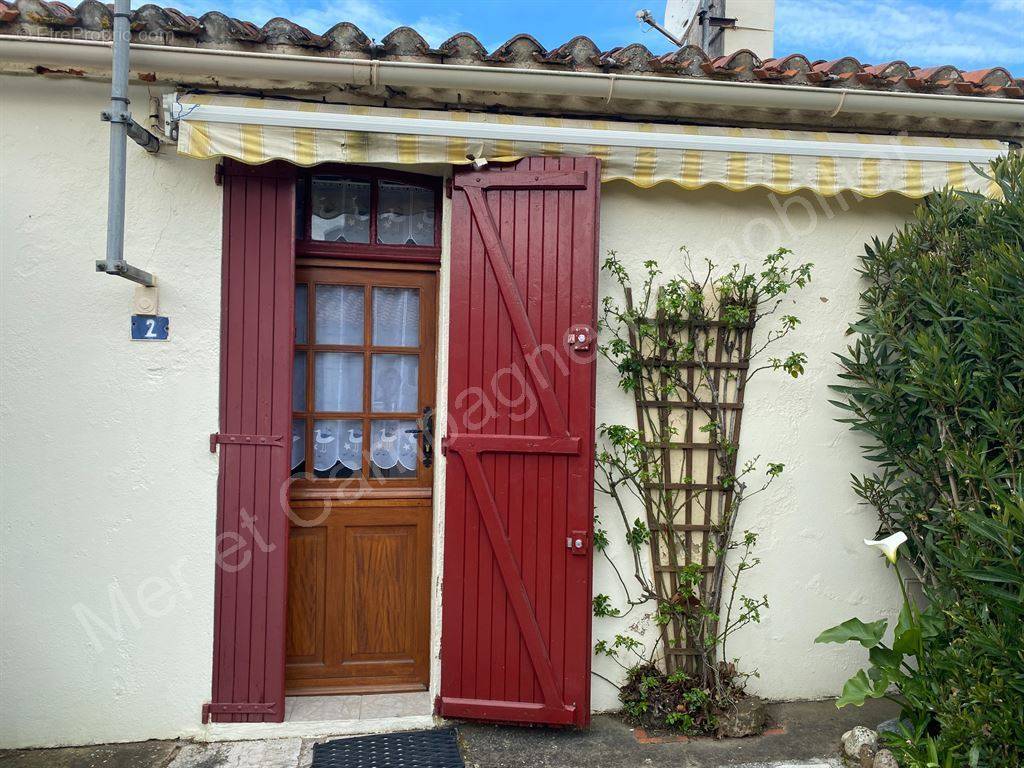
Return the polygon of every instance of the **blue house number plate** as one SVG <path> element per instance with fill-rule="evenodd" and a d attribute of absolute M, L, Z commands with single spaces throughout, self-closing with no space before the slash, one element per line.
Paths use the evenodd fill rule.
<path fill-rule="evenodd" d="M 165 316 L 145 315 L 132 315 L 131 320 L 131 340 L 146 341 L 167 341 L 169 334 L 169 318 Z"/>

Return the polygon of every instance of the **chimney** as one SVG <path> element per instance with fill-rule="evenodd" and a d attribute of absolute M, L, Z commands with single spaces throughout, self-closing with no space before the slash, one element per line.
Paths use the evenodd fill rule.
<path fill-rule="evenodd" d="M 749 49 L 763 59 L 772 57 L 773 51 L 775 0 L 667 0 L 664 25 L 668 31 L 687 44 L 702 46 L 710 56 L 727 55 L 740 49 Z M 701 24 L 701 10 L 706 18 L 704 25 Z"/>

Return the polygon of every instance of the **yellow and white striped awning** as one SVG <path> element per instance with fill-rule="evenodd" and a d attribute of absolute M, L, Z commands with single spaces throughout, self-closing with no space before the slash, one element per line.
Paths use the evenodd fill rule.
<path fill-rule="evenodd" d="M 171 113 L 179 119 L 178 152 L 196 158 L 230 157 L 252 165 L 280 159 L 304 166 L 326 163 L 432 163 L 465 164 L 477 157 L 500 163 L 528 156 L 588 155 L 602 159 L 602 181 L 622 179 L 644 188 L 667 181 L 691 190 L 715 183 L 733 191 L 762 186 L 783 195 L 803 188 L 828 197 L 847 191 L 869 198 L 892 192 L 916 199 L 945 186 L 991 194 L 990 182 L 975 172 L 971 164 L 982 166 L 1008 148 L 999 141 L 709 127 L 531 117 L 451 111 L 396 109 L 213 95 L 187 95 L 175 100 Z"/>

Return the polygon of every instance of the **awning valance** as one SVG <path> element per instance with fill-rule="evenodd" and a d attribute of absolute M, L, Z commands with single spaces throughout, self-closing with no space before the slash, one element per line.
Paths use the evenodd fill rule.
<path fill-rule="evenodd" d="M 602 160 L 602 181 L 623 179 L 643 188 L 668 181 L 690 190 L 714 183 L 735 191 L 761 186 L 783 194 L 805 189 L 828 196 L 847 191 L 871 198 L 891 191 L 916 199 L 945 186 L 991 194 L 988 181 L 971 169 L 1008 150 L 1000 141 L 711 127 L 550 118 L 464 112 L 382 108 L 202 94 L 181 96 L 172 108 L 179 121 L 178 152 L 195 158 L 230 157 L 252 165 L 282 159 L 305 167 L 321 163 L 434 163 L 465 164 L 478 157 L 497 162 L 532 156 L 587 155 Z"/>

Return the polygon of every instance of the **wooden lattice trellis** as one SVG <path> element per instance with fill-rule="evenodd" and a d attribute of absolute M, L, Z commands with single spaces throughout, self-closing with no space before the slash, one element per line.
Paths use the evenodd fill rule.
<path fill-rule="evenodd" d="M 735 488 L 723 479 L 736 476 L 736 452 L 724 450 L 723 445 L 738 445 L 754 324 L 727 323 L 722 319 L 669 322 L 660 314 L 643 322 L 655 325 L 657 339 L 639 350 L 643 360 L 634 391 L 638 428 L 647 466 L 660 470 L 660 481 L 646 483 L 644 496 L 655 587 L 660 601 L 677 602 L 682 599 L 678 587 L 684 569 L 699 563 L 701 577 L 697 600 L 714 612 L 718 607 L 723 577 L 715 572 L 715 554 L 727 545 L 731 527 L 727 525 Z M 698 673 L 702 654 L 688 624 L 677 615 L 661 628 L 666 672 Z M 627 288 L 625 297 L 628 313 L 634 312 L 632 292 Z M 629 341 L 635 349 L 639 344 L 634 327 L 629 327 Z M 716 629 L 713 625 L 705 635 L 714 637 Z M 721 425 L 721 431 L 707 427 L 713 423 Z"/>

